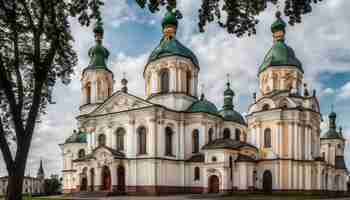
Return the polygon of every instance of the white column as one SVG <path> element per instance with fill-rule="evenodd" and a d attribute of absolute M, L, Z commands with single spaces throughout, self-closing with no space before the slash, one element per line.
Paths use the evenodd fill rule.
<path fill-rule="evenodd" d="M 87 147 L 88 145 L 87 151 L 88 155 L 91 151 L 91 133 L 87 133 L 87 143 L 88 141 Z"/>
<path fill-rule="evenodd" d="M 156 123 L 154 118 L 150 118 L 148 122 L 148 131 L 149 129 L 147 136 L 147 146 L 146 144 L 147 149 L 147 153 L 151 156 L 156 156 L 156 151 L 155 151 L 157 143 L 156 144 L 157 138 L 155 136 L 156 131 L 156 127 L 155 125 Z"/>
<path fill-rule="evenodd" d="M 274 153 L 278 155 L 278 151 L 279 137 L 279 126 L 277 122 L 277 125 L 274 130 L 273 133 L 274 138 L 273 142 L 274 140 L 273 149 Z"/>
<path fill-rule="evenodd" d="M 257 132 L 256 137 L 257 135 L 257 141 L 256 141 L 258 149 L 262 148 L 261 147 L 261 126 L 259 123 L 256 127 Z"/>
<path fill-rule="evenodd" d="M 151 84 L 151 93 L 153 94 L 158 93 L 158 77 L 156 72 L 154 71 L 150 72 L 152 73 L 151 76 L 151 82 L 150 80 Z"/>
<path fill-rule="evenodd" d="M 178 124 L 178 135 L 179 140 L 178 145 L 177 145 L 179 149 L 178 153 L 179 159 L 183 160 L 185 157 L 185 123 L 184 121 L 180 121 Z"/>
<path fill-rule="evenodd" d="M 113 165 L 110 166 L 111 175 L 111 179 L 112 189 L 114 188 L 112 187 L 117 185 L 117 169 L 116 165 L 111 164 Z"/>
<path fill-rule="evenodd" d="M 288 152 L 289 150 L 288 155 L 289 158 L 293 158 L 294 157 L 293 152 L 294 146 L 293 148 L 294 142 L 294 137 L 293 137 L 295 133 L 293 133 L 293 123 L 288 123 L 288 140 L 289 142 L 288 147 L 289 145 Z"/>
<path fill-rule="evenodd" d="M 299 146 L 298 151 L 298 159 L 302 159 L 302 155 L 304 151 L 304 147 L 302 142 L 303 138 L 303 125 L 301 124 L 299 124 L 298 129 L 298 148 Z"/>
<path fill-rule="evenodd" d="M 294 151 L 294 159 L 298 159 L 298 153 L 299 149 L 298 144 L 298 135 L 299 131 L 298 128 L 298 124 L 296 123 L 292 123 L 294 124 L 293 133 L 292 133 L 294 136 L 293 142 L 294 146 L 293 153 Z"/>
<path fill-rule="evenodd" d="M 170 67 L 170 91 L 172 92 L 176 91 L 176 76 L 177 78 L 176 73 L 176 68 L 172 67 L 171 69 Z"/>
<path fill-rule="evenodd" d="M 284 157 L 283 152 L 283 147 L 285 144 L 283 142 L 283 136 L 284 138 L 282 127 L 283 129 L 282 124 L 282 122 L 279 122 L 278 125 L 279 142 L 279 148 L 278 153 L 279 151 L 279 157 Z"/>
<path fill-rule="evenodd" d="M 134 157 L 136 156 L 137 144 L 137 139 L 135 129 L 135 125 L 133 120 L 131 119 L 130 119 L 128 124 L 127 125 L 126 142 L 127 146 L 126 147 L 126 151 L 127 157 Z"/>

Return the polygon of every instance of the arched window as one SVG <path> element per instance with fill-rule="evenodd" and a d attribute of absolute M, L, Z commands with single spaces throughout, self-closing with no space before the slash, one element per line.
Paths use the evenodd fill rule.
<path fill-rule="evenodd" d="M 198 153 L 199 151 L 199 131 L 196 129 L 195 129 L 192 134 L 192 141 L 193 153 Z"/>
<path fill-rule="evenodd" d="M 146 132 L 146 128 L 144 127 L 139 127 L 137 132 L 138 134 L 138 153 L 141 154 L 146 154 L 147 152 L 147 148 L 146 144 L 147 146 Z"/>
<path fill-rule="evenodd" d="M 230 138 L 231 136 L 231 134 L 230 129 L 226 128 L 225 127 L 223 134 L 223 138 L 226 139 Z"/>
<path fill-rule="evenodd" d="M 165 144 L 166 144 L 165 149 L 166 153 L 165 151 L 165 155 L 170 156 L 174 155 L 173 154 L 172 151 L 173 143 L 172 139 L 173 135 L 173 132 L 171 128 L 170 127 L 166 127 L 165 132 L 165 141 L 166 139 Z"/>
<path fill-rule="evenodd" d="M 186 73 L 186 93 L 189 94 L 190 94 L 191 90 L 191 84 L 192 78 L 191 73 L 192 72 L 188 71 Z"/>
<path fill-rule="evenodd" d="M 110 87 L 108 87 L 108 96 L 111 96 L 112 92 L 112 88 Z"/>
<path fill-rule="evenodd" d="M 78 152 L 78 158 L 84 158 L 85 156 L 85 150 L 84 149 L 80 149 Z"/>
<path fill-rule="evenodd" d="M 240 141 L 241 131 L 239 129 L 235 129 L 235 140 Z"/>
<path fill-rule="evenodd" d="M 86 89 L 85 87 L 86 93 L 86 104 L 90 104 L 91 102 L 91 84 L 89 81 L 86 85 Z"/>
<path fill-rule="evenodd" d="M 264 134 L 264 147 L 267 148 L 271 148 L 271 130 L 272 129 L 269 128 L 265 129 Z"/>
<path fill-rule="evenodd" d="M 194 170 L 194 179 L 195 181 L 199 181 L 200 179 L 200 168 L 199 167 L 195 167 Z"/>
<path fill-rule="evenodd" d="M 209 128 L 208 135 L 208 143 L 209 143 L 213 141 L 213 128 Z"/>
<path fill-rule="evenodd" d="M 98 142 L 99 146 L 105 146 L 106 144 L 106 136 L 104 134 L 100 134 L 98 138 Z"/>
<path fill-rule="evenodd" d="M 117 150 L 121 151 L 124 150 L 124 143 L 125 129 L 123 128 L 118 128 L 116 132 L 117 144 L 116 142 L 117 146 Z"/>
<path fill-rule="evenodd" d="M 271 107 L 267 104 L 265 104 L 264 106 L 263 104 L 262 110 L 265 111 L 269 110 L 270 108 Z"/>
<path fill-rule="evenodd" d="M 160 73 L 160 80 L 161 84 L 160 82 L 161 88 L 160 86 L 161 92 L 161 93 L 165 93 L 169 92 L 169 71 L 167 69 L 163 69 Z"/>

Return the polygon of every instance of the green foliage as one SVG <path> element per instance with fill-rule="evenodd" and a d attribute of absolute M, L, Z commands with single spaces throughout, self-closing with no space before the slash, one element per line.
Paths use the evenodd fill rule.
<path fill-rule="evenodd" d="M 60 194 L 61 186 L 62 186 L 60 181 L 56 178 L 51 177 L 53 178 L 47 179 L 45 181 L 44 186 L 44 190 L 46 195 L 55 195 Z"/>
<path fill-rule="evenodd" d="M 250 36 L 251 35 L 256 34 L 256 26 L 259 22 L 257 16 L 267 8 L 267 4 L 271 3 L 275 5 L 284 5 L 283 12 L 289 19 L 289 24 L 292 25 L 302 22 L 302 16 L 312 11 L 312 5 L 322 1 L 323 0 L 201 0 L 201 7 L 198 11 L 199 22 L 198 25 L 200 31 L 204 33 L 206 25 L 215 22 L 229 33 L 239 37 L 246 35 Z M 147 4 L 150 12 L 155 12 L 159 10 L 161 6 L 167 6 L 168 9 L 172 9 L 176 8 L 176 0 L 135 0 L 141 8 L 145 8 Z"/>

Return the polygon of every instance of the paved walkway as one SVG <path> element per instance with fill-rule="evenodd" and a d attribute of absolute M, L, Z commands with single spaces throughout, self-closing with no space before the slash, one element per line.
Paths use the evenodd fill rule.
<path fill-rule="evenodd" d="M 142 196 L 124 196 L 108 197 L 102 198 L 86 199 L 86 198 L 83 200 L 194 200 L 198 199 L 209 200 L 314 200 L 318 199 L 339 200 L 350 200 L 350 197 L 346 198 L 321 198 L 313 197 L 291 196 L 292 197 L 284 196 L 263 196 L 257 195 L 253 196 L 249 195 L 249 196 L 245 195 L 239 196 L 228 196 L 224 197 L 215 195 L 176 195 L 172 196 L 146 196 L 148 197 Z"/>

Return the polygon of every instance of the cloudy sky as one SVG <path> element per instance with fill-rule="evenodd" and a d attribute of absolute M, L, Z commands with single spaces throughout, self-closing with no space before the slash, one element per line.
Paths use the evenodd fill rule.
<path fill-rule="evenodd" d="M 305 72 L 305 80 L 312 89 L 316 89 L 319 97 L 324 121 L 322 125 L 323 131 L 327 129 L 327 116 L 330 111 L 331 104 L 335 104 L 335 110 L 338 114 L 338 123 L 344 127 L 346 137 L 350 138 L 350 108 L 349 104 L 350 96 L 350 45 L 349 41 L 350 29 L 350 0 L 325 0 L 314 7 L 311 15 L 305 17 L 303 23 L 287 29 L 287 42 L 295 51 L 298 58 L 302 61 Z M 218 107 L 222 107 L 222 94 L 227 73 L 231 73 L 232 85 L 237 95 L 235 101 L 236 109 L 243 113 L 247 111 L 247 107 L 252 102 L 251 93 L 258 91 L 257 70 L 265 55 L 272 44 L 271 32 L 269 28 L 274 19 L 275 7 L 271 7 L 265 12 L 259 16 L 260 22 L 257 28 L 257 35 L 238 39 L 219 28 L 216 24 L 210 25 L 205 33 L 199 33 L 197 28 L 198 18 L 197 10 L 200 6 L 200 0 L 179 0 L 179 8 L 184 16 L 180 23 L 177 36 L 179 40 L 193 50 L 200 62 L 200 83 L 204 85 L 204 91 L 208 99 L 214 102 Z M 120 79 L 124 71 L 129 81 L 129 92 L 144 97 L 144 83 L 142 72 L 149 54 L 159 42 L 161 35 L 161 28 L 160 21 L 164 12 L 152 14 L 135 6 L 134 0 L 107 0 L 106 5 L 103 9 L 105 32 L 104 44 L 111 52 L 109 67 L 115 74 L 116 82 L 115 88 L 120 89 Z M 61 152 L 59 146 L 72 132 L 76 127 L 75 117 L 78 113 L 79 102 L 81 93 L 79 81 L 82 69 L 87 66 L 89 59 L 86 52 L 94 43 L 92 28 L 82 28 L 72 19 L 72 29 L 76 40 L 74 45 L 79 57 L 79 62 L 72 83 L 68 86 L 57 84 L 54 93 L 56 104 L 49 107 L 48 113 L 37 127 L 32 144 L 26 174 L 36 175 L 40 158 L 43 159 L 46 174 L 60 174 L 62 167 Z M 7 174 L 0 154 L 0 175 Z M 346 153 L 348 166 L 350 167 L 350 149 Z"/>

